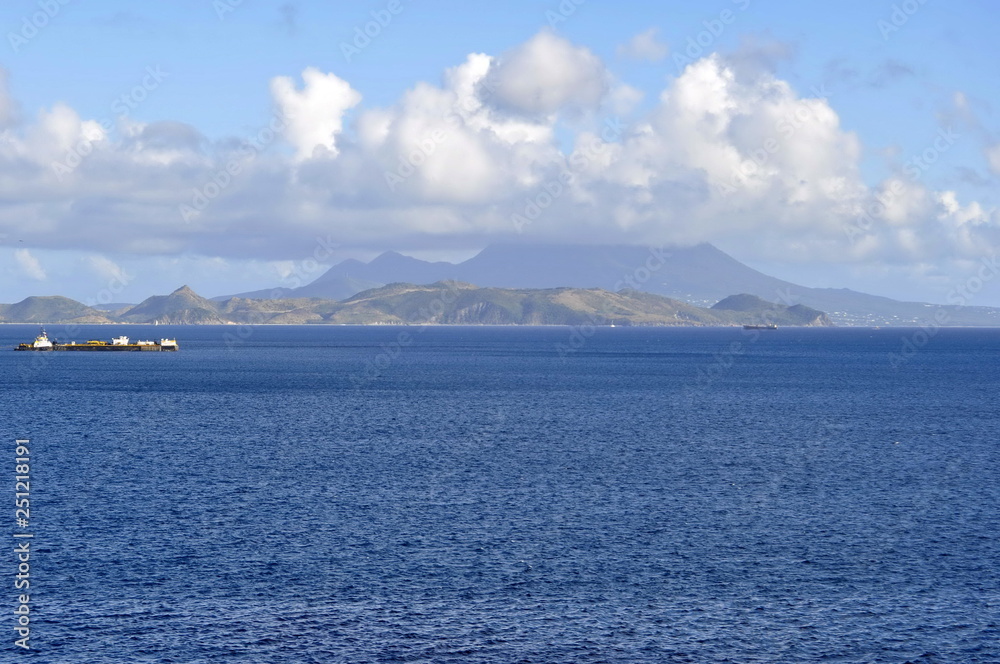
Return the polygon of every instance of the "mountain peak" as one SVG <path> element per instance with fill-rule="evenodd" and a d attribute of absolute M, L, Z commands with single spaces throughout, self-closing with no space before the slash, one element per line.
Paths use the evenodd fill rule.
<path fill-rule="evenodd" d="M 382 253 L 373 259 L 367 264 L 370 266 L 406 264 L 423 262 L 418 259 L 404 255 L 398 252 L 390 250 Z"/>
<path fill-rule="evenodd" d="M 185 284 L 166 296 L 153 296 L 124 312 L 120 317 L 127 322 L 143 323 L 156 321 L 170 323 L 225 323 L 218 315 L 218 309 L 216 304 L 200 296 Z"/>

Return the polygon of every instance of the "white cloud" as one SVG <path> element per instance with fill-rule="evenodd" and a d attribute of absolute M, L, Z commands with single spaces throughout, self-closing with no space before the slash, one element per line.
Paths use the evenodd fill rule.
<path fill-rule="evenodd" d="M 620 84 L 610 92 L 608 100 L 610 110 L 617 115 L 629 115 L 642 100 L 645 94 L 642 91 L 626 84 Z"/>
<path fill-rule="evenodd" d="M 544 30 L 525 43 L 506 53 L 496 60 L 487 82 L 496 88 L 491 102 L 499 107 L 526 114 L 550 114 L 565 109 L 594 109 L 600 102 L 609 89 L 609 76 L 601 60 L 585 47 L 574 46 L 570 41 Z"/>
<path fill-rule="evenodd" d="M 651 241 L 703 241 L 745 235 L 748 241 L 769 244 L 777 233 L 833 236 L 866 191 L 857 169 L 860 147 L 856 136 L 841 129 L 837 115 L 824 100 L 798 97 L 786 82 L 767 75 L 742 80 L 724 61 L 713 56 L 692 64 L 661 96 L 661 101 L 647 121 L 631 128 L 611 153 L 615 157 L 593 174 L 595 182 L 613 183 L 619 190 L 603 194 L 618 204 L 619 213 L 632 231 Z"/>
<path fill-rule="evenodd" d="M 659 30 L 654 26 L 647 30 L 634 36 L 629 42 L 618 47 L 618 55 L 625 57 L 652 62 L 658 62 L 667 57 L 669 51 L 668 45 L 658 39 Z"/>
<path fill-rule="evenodd" d="M 361 95 L 342 79 L 331 73 L 325 74 L 312 66 L 302 72 L 304 87 L 301 91 L 296 89 L 293 80 L 288 77 L 276 77 L 271 82 L 271 92 L 278 109 L 287 122 L 285 137 L 296 148 L 299 159 L 311 157 L 317 147 L 323 147 L 336 155 L 336 137 L 343 131 L 343 119 L 345 112 L 360 103 Z"/>
<path fill-rule="evenodd" d="M 106 132 L 99 122 L 92 120 L 83 120 L 74 109 L 63 103 L 58 103 L 50 110 L 40 110 L 37 123 L 28 130 L 26 140 L 23 145 L 23 150 L 35 158 L 63 162 L 68 158 L 71 153 L 84 154 L 100 148 L 98 144 L 106 139 Z"/>
<path fill-rule="evenodd" d="M 22 274 L 30 279 L 38 281 L 43 281 L 48 278 L 45 271 L 36 257 L 32 255 L 30 251 L 26 249 L 16 249 L 14 253 L 15 262 L 19 270 Z"/>
<path fill-rule="evenodd" d="M 173 122 L 122 122 L 113 135 L 61 104 L 8 131 L 0 145 L 0 231 L 34 249 L 90 251 L 120 257 L 139 254 L 220 256 L 235 260 L 300 261 L 311 256 L 319 240 L 358 250 L 470 249 L 518 235 L 514 217 L 540 208 L 520 233 L 536 240 L 641 243 L 710 241 L 743 248 L 746 257 L 810 261 L 908 261 L 1000 248 L 996 210 L 896 175 L 870 187 L 860 173 L 863 146 L 856 135 L 845 129 L 829 100 L 800 95 L 789 83 L 758 67 L 735 67 L 731 59 L 708 55 L 668 82 L 651 110 L 631 119 L 641 92 L 615 81 L 595 54 L 547 31 L 498 58 L 477 52 L 444 73 L 441 84 L 417 83 L 387 108 L 357 108 L 347 126 L 344 117 L 362 98 L 346 81 L 312 68 L 304 71 L 301 90 L 283 76 L 270 84 L 276 106 L 291 117 L 285 136 L 297 153 L 293 159 L 277 150 L 249 151 L 237 138 L 211 143 L 196 128 Z M 82 144 L 90 151 L 68 176 L 56 177 L 51 165 Z M 206 203 L 195 219 L 183 220 L 178 209 L 200 195 Z M 94 258 L 88 268 L 112 276 L 115 264 Z M 846 232 L 870 209 L 871 223 L 852 237 Z M 629 120 L 601 116 L 611 111 Z"/>
<path fill-rule="evenodd" d="M 911 180 L 899 177 L 894 177 L 888 179 L 882 186 L 877 196 L 882 202 L 882 208 L 879 216 L 890 226 L 900 227 L 909 225 L 915 220 L 931 213 L 930 206 L 932 202 L 925 188 Z"/>

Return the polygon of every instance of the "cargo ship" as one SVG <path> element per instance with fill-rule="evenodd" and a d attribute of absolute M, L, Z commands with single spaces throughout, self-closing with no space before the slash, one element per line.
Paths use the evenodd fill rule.
<path fill-rule="evenodd" d="M 758 325 L 747 324 L 743 325 L 743 330 L 777 330 L 778 326 L 775 324 Z"/>
<path fill-rule="evenodd" d="M 161 339 L 157 341 L 139 341 L 131 342 L 128 336 L 113 337 L 110 342 L 95 340 L 79 343 L 74 342 L 62 343 L 50 340 L 43 328 L 40 333 L 32 343 L 21 343 L 14 349 L 21 351 L 158 351 L 175 351 L 179 349 L 176 339 Z"/>

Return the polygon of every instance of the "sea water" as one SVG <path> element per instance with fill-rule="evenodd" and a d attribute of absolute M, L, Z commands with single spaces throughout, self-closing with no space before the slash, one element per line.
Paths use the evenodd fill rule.
<path fill-rule="evenodd" d="M 1000 363 L 1000 330 L 741 329 L 372 327 L 50 327 L 49 335 L 61 339 L 178 337 L 178 353 L 17 353 L 9 349 L 37 334 L 32 326 L 0 326 L 7 553 L 0 557 L 3 651 L 17 653 L 14 533 L 30 533 L 30 643 L 35 661 L 71 664 L 162 662 L 660 663 L 683 662 L 1000 662 L 1000 461 L 997 398 Z M 30 526 L 14 523 L 14 442 L 30 438 Z"/>

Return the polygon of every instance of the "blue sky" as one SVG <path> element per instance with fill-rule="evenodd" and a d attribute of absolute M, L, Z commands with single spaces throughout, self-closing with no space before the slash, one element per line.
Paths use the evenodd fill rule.
<path fill-rule="evenodd" d="M 940 301 L 1000 246 L 997 182 L 1000 172 L 996 11 L 987 2 L 872 2 L 808 3 L 721 0 L 715 3 L 574 1 L 485 3 L 383 1 L 350 3 L 186 0 L 153 3 L 13 0 L 0 6 L 0 63 L 7 82 L 0 96 L 0 302 L 56 292 L 85 301 L 135 301 L 185 284 L 212 296 L 311 279 L 330 263 L 392 249 L 428 258 L 460 259 L 495 241 L 660 243 L 708 241 L 764 271 L 808 285 L 849 287 L 901 298 Z M 1000 289 L 991 281 L 972 304 L 1000 305 Z M 366 28 L 376 35 L 367 43 L 353 40 Z"/>

